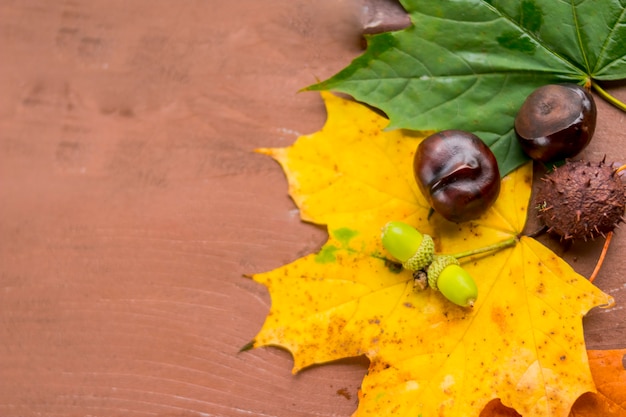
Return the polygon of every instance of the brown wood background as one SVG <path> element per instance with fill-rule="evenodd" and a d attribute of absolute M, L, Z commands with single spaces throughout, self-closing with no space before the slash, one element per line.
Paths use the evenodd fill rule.
<path fill-rule="evenodd" d="M 269 270 L 317 250 L 326 238 L 325 230 L 301 222 L 289 197 L 283 173 L 275 162 L 251 151 L 258 146 L 289 146 L 299 135 L 318 131 L 325 119 L 325 110 L 317 93 L 296 93 L 301 88 L 338 71 L 360 53 L 360 35 L 364 12 L 372 16 L 371 2 L 341 0 L 183 0 L 1 0 L 0 5 L 0 416 L 349 416 L 356 408 L 356 391 L 368 365 L 362 357 L 311 368 L 293 377 L 290 353 L 273 348 L 237 353 L 258 332 L 271 303 L 265 289 L 241 275 Z M 626 348 L 625 232 L 618 231 L 597 285 L 614 296 L 618 304 L 614 309 L 593 311 L 584 321 L 589 348 Z M 597 135 L 585 156 L 625 162 L 626 115 L 600 102 Z M 602 243 L 598 241 L 560 253 L 583 275 L 590 275 Z M 612 86 L 611 91 L 626 101 L 626 87 Z"/>

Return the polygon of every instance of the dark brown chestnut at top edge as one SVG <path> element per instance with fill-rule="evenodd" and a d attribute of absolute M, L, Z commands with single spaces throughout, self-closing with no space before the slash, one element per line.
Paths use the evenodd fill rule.
<path fill-rule="evenodd" d="M 414 157 L 414 172 L 419 188 L 434 210 L 448 220 L 458 223 L 475 219 L 481 216 L 497 199 L 500 189 L 500 175 L 496 159 L 489 147 L 477 136 L 468 132 L 457 130 L 444 130 L 430 136 L 420 143 Z"/>
<path fill-rule="evenodd" d="M 521 146 L 525 153 L 533 159 L 542 162 L 552 162 L 572 157 L 578 154 L 589 144 L 595 129 L 597 112 L 595 102 L 591 94 L 585 89 L 575 84 L 550 84 L 539 88 L 529 95 L 521 107 L 515 119 L 515 132 Z"/>

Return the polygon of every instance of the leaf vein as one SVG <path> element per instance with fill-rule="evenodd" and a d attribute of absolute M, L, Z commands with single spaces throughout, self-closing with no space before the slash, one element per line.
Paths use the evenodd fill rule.
<path fill-rule="evenodd" d="M 536 35 L 521 25 L 513 19 L 513 17 L 506 14 L 502 11 L 493 6 L 486 0 L 480 0 L 485 4 L 487 8 L 489 8 L 496 14 L 507 20 L 521 32 L 523 33 L 533 40 L 535 44 L 544 49 L 564 63 L 568 67 L 572 68 L 573 71 L 577 73 L 581 73 L 581 70 L 568 59 L 563 56 L 545 42 L 538 39 Z"/>
<path fill-rule="evenodd" d="M 613 39 L 613 36 L 619 26 L 621 26 L 626 18 L 626 8 L 622 8 L 622 12 L 611 29 L 609 35 L 605 39 L 599 53 L 595 68 L 594 68 L 593 72 L 590 72 L 590 75 L 594 74 L 600 71 L 601 68 L 598 68 L 598 66 L 602 60 L 600 58 L 604 56 L 606 51 L 609 47 L 610 40 Z M 625 58 L 626 57 L 622 56 L 607 62 L 604 66 L 604 68 L 609 67 L 614 63 Z"/>

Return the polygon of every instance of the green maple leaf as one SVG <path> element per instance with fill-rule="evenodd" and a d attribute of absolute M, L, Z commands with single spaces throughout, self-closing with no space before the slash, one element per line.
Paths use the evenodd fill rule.
<path fill-rule="evenodd" d="M 341 91 L 384 111 L 390 119 L 389 127 L 422 130 L 462 129 L 474 132 L 492 148 L 500 166 L 501 174 L 505 175 L 527 160 L 515 138 L 513 127 L 515 115 L 528 94 L 539 86 L 551 83 L 566 82 L 597 86 L 596 81 L 626 79 L 626 0 L 444 0 L 438 1 L 400 0 L 410 15 L 413 25 L 405 30 L 370 37 L 368 50 L 335 76 L 307 89 Z"/>

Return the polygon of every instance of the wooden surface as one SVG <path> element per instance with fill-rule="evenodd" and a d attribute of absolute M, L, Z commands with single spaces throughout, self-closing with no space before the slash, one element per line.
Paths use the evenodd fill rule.
<path fill-rule="evenodd" d="M 237 353 L 258 332 L 271 303 L 266 290 L 242 275 L 269 270 L 317 250 L 326 239 L 325 230 L 301 222 L 287 192 L 285 177 L 275 162 L 251 151 L 262 146 L 289 146 L 299 135 L 318 131 L 325 119 L 325 110 L 317 93 L 296 93 L 300 88 L 334 74 L 359 54 L 363 4 L 355 0 L 241 0 L 233 2 L 218 0 L 77 0 L 73 1 L 3 0 L 0 4 L 0 416 L 349 416 L 356 408 L 356 391 L 368 365 L 363 358 L 350 359 L 291 375 L 292 360 L 288 352 L 273 348 Z M 584 321 L 589 348 L 626 348 L 626 293 L 625 272 L 626 234 L 623 227 L 616 235 L 597 285 L 614 296 L 618 304 L 611 310 L 594 310 Z M 626 115 L 600 102 L 597 137 L 585 154 L 590 158 L 626 162 Z M 575 247 L 562 254 L 584 276 L 592 272 L 602 241 Z M 611 91 L 626 100 L 626 88 L 612 86 Z"/>

